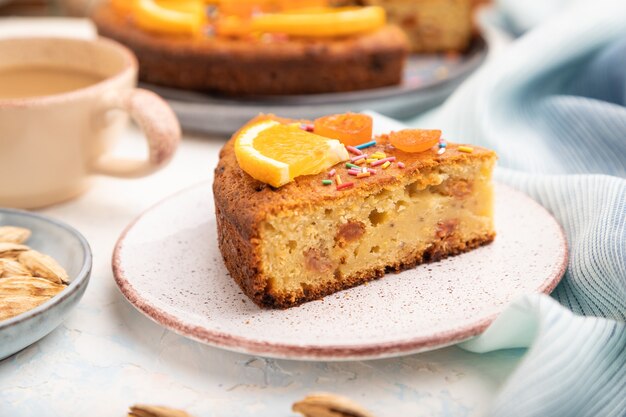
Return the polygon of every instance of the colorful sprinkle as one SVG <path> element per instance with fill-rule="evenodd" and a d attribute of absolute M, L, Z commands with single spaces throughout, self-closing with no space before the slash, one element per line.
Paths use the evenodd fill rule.
<path fill-rule="evenodd" d="M 371 164 L 371 163 L 376 161 L 378 159 L 374 158 L 369 158 L 365 160 L 367 161 L 366 162 Z"/>
<path fill-rule="evenodd" d="M 362 172 L 358 174 L 357 173 L 357 178 L 361 178 L 368 177 L 371 175 L 369 172 Z"/>
<path fill-rule="evenodd" d="M 302 123 L 304 124 L 300 124 L 300 128 L 308 132 L 313 132 L 314 130 L 314 126 L 310 124 L 306 124 Z"/>
<path fill-rule="evenodd" d="M 348 174 L 353 176 L 357 176 L 361 171 L 353 170 L 355 169 L 350 169 L 349 171 L 348 169 Z"/>
<path fill-rule="evenodd" d="M 444 147 L 442 148 L 440 148 L 437 152 L 438 155 L 442 155 L 444 152 L 445 154 L 446 148 Z"/>
<path fill-rule="evenodd" d="M 378 151 L 371 155 L 372 158 L 381 159 L 386 157 L 386 154 L 382 152 Z"/>
<path fill-rule="evenodd" d="M 356 146 L 355 148 L 361 150 L 365 148 L 367 148 L 376 145 L 376 141 L 374 140 L 367 142 Z"/>
<path fill-rule="evenodd" d="M 387 169 L 391 164 L 391 162 L 390 161 L 386 161 L 382 166 L 383 169 Z"/>
<path fill-rule="evenodd" d="M 439 148 L 445 148 L 447 147 L 447 143 L 442 141 L 443 142 L 439 142 L 439 145 L 438 143 Z"/>
<path fill-rule="evenodd" d="M 336 189 L 339 190 L 345 189 L 353 186 L 354 184 L 354 182 L 348 182 L 344 183 L 340 184 L 342 185 L 337 185 Z"/>
<path fill-rule="evenodd" d="M 358 149 L 353 146 L 348 146 L 350 145 L 344 147 L 351 153 L 357 155 L 362 155 L 363 153 L 362 151 Z"/>
<path fill-rule="evenodd" d="M 367 162 L 366 161 L 365 159 L 361 159 L 354 162 L 356 163 L 354 164 L 361 165 L 363 164 Z"/>
<path fill-rule="evenodd" d="M 348 168 L 355 168 L 359 169 L 360 167 L 357 165 L 350 163 L 346 163 L 345 167 Z"/>
<path fill-rule="evenodd" d="M 343 182 L 340 176 L 340 175 L 337 174 L 335 177 L 336 178 L 336 182 L 338 186 L 342 184 Z"/>
<path fill-rule="evenodd" d="M 398 168 L 403 169 L 405 168 L 405 164 L 402 162 L 398 162 L 397 164 Z"/>
<path fill-rule="evenodd" d="M 368 167 L 368 172 L 369 172 L 373 175 L 375 175 L 377 171 L 375 169 L 369 168 Z"/>
<path fill-rule="evenodd" d="M 372 167 L 376 166 L 381 165 L 388 161 L 390 162 L 394 162 L 396 159 L 396 157 L 388 157 L 376 161 L 372 163 L 371 164 Z"/>
<path fill-rule="evenodd" d="M 322 180 L 322 184 L 326 186 L 331 185 L 333 183 L 332 180 Z"/>
<path fill-rule="evenodd" d="M 472 147 L 464 146 L 459 146 L 458 149 L 460 152 L 471 153 L 472 153 L 474 149 Z"/>
<path fill-rule="evenodd" d="M 333 177 L 336 173 L 336 169 L 333 168 L 329 173 L 328 172 L 329 177 Z"/>
<path fill-rule="evenodd" d="M 362 154 L 351 158 L 350 159 L 351 162 L 355 162 L 360 160 L 363 159 L 367 158 L 367 155 L 363 154 Z"/>

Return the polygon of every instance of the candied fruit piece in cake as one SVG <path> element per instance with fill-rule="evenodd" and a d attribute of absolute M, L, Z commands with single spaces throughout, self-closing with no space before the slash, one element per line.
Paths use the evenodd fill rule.
<path fill-rule="evenodd" d="M 431 148 L 437 144 L 441 137 L 441 130 L 409 129 L 406 129 L 394 132 L 391 132 L 388 136 L 390 143 L 400 150 L 407 152 L 423 152 Z"/>
<path fill-rule="evenodd" d="M 371 116 L 363 114 L 346 113 L 326 116 L 319 118 L 314 121 L 314 132 L 322 136 L 337 139 L 345 145 L 355 146 L 370 140 L 372 136 L 373 126 L 373 122 Z"/>

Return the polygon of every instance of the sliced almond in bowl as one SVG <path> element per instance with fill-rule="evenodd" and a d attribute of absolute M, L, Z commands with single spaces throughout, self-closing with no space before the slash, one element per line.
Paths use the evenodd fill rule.
<path fill-rule="evenodd" d="M 8 242 L 0 242 L 0 258 L 15 258 L 21 252 L 26 251 L 30 249 L 28 246 L 16 243 Z"/>
<path fill-rule="evenodd" d="M 30 276 L 14 276 L 0 279 L 0 320 L 8 319 L 15 316 L 32 309 L 45 302 L 67 287 L 64 285 L 55 283 L 43 278 Z"/>
<path fill-rule="evenodd" d="M 0 226 L 0 242 L 16 243 L 19 244 L 25 242 L 31 235 L 31 231 L 28 229 L 19 227 L 11 226 Z"/>
<path fill-rule="evenodd" d="M 31 275 L 41 277 L 49 280 L 55 283 L 61 284 L 65 284 L 69 283 L 69 276 L 65 270 L 56 260 L 49 256 L 34 250 L 20 252 L 17 258 L 18 262 L 28 269 L 31 273 Z"/>
<path fill-rule="evenodd" d="M 12 259 L 8 259 L 0 258 L 0 278 L 5 278 L 15 276 L 29 276 L 30 272 L 27 268 L 17 261 Z"/>

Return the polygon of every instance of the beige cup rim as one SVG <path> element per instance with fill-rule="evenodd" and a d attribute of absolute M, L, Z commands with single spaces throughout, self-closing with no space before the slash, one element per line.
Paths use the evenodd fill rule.
<path fill-rule="evenodd" d="M 113 75 L 109 76 L 103 80 L 83 88 L 53 95 L 20 98 L 0 99 L 0 108 L 25 107 L 52 105 L 66 102 L 90 93 L 98 91 L 138 70 L 138 63 L 136 57 L 128 48 L 117 42 L 107 38 L 102 37 L 98 37 L 94 39 L 87 39 L 60 37 L 17 37 L 10 38 L 0 39 L 0 45 L 15 42 L 47 42 L 70 43 L 80 43 L 97 47 L 107 47 L 113 49 L 122 56 L 124 66 L 120 71 Z"/>

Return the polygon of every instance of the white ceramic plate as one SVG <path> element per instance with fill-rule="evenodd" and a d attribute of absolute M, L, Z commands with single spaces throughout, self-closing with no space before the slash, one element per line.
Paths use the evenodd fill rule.
<path fill-rule="evenodd" d="M 115 278 L 122 292 L 133 305 L 153 320 L 180 334 L 211 345 L 231 350 L 271 357 L 295 359 L 341 360 L 391 357 L 432 349 L 462 341 L 482 332 L 511 301 L 522 294 L 552 291 L 564 273 L 567 261 L 567 245 L 561 227 L 544 208 L 524 194 L 500 184 L 496 185 L 496 240 L 488 246 L 435 263 L 422 265 L 398 274 L 389 274 L 377 281 L 286 310 L 262 310 L 251 302 L 228 275 L 218 248 L 211 184 L 203 183 L 168 198 L 143 214 L 122 235 L 114 251 L 113 264 Z"/>

